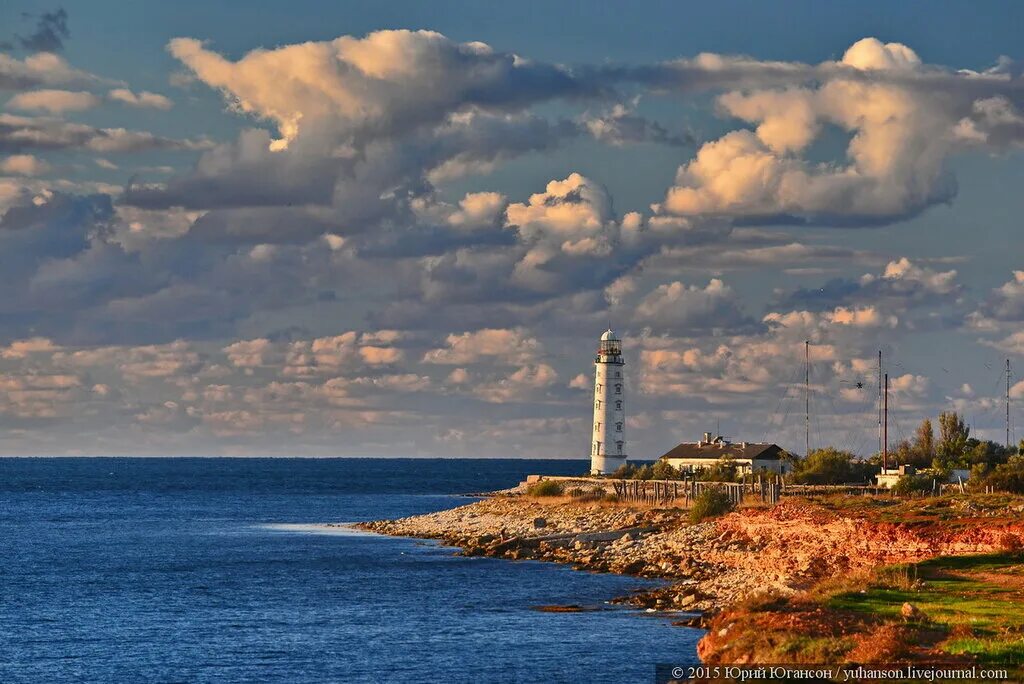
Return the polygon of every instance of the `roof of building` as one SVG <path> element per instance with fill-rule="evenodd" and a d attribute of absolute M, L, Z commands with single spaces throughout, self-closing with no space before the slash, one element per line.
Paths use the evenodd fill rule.
<path fill-rule="evenodd" d="M 764 443 L 732 443 L 720 440 L 709 443 L 704 441 L 696 443 L 686 442 L 680 444 L 661 456 L 662 459 L 699 459 L 716 460 L 726 456 L 735 459 L 764 460 L 780 460 L 784 451 L 779 445 Z"/>
<path fill-rule="evenodd" d="M 613 330 L 609 328 L 608 330 L 603 333 L 601 337 L 601 341 L 620 341 L 616 334 Z"/>

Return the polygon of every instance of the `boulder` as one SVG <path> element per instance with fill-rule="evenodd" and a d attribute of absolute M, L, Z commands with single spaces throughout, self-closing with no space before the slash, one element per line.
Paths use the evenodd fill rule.
<path fill-rule="evenodd" d="M 907 620 L 920 620 L 924 618 L 923 612 L 918 608 L 909 602 L 905 602 L 901 608 L 901 615 Z"/>

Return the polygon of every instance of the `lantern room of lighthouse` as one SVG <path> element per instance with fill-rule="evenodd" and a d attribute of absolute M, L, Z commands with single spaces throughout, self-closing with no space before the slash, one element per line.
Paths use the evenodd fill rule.
<path fill-rule="evenodd" d="M 622 355 L 622 342 L 610 328 L 601 337 L 595 363 L 594 419 L 591 448 L 591 474 L 610 474 L 626 463 L 624 428 L 625 420 L 624 361 Z"/>

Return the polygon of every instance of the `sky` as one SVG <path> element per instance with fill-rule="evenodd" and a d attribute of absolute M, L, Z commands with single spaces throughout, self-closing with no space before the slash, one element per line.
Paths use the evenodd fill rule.
<path fill-rule="evenodd" d="M 800 454 L 805 449 L 804 341 L 810 342 L 811 447 L 833 445 L 867 456 L 877 450 L 877 354 L 890 378 L 891 441 L 910 437 L 920 419 L 956 409 L 982 438 L 1005 439 L 1006 362 L 1024 369 L 1024 278 L 1019 221 L 1024 205 L 1024 90 L 1019 43 L 1024 12 L 1020 3 L 692 3 L 266 2 L 13 2 L 0 13 L 0 455 L 218 455 L 586 458 L 590 450 L 594 349 L 609 325 L 624 338 L 628 455 L 646 461 L 711 430 L 737 441 L 771 441 Z M 1018 440 L 1024 372 L 1010 371 L 1012 439 Z"/>

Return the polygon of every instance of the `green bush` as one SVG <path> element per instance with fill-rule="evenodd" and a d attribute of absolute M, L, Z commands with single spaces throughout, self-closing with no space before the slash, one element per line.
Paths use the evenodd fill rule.
<path fill-rule="evenodd" d="M 528 486 L 526 491 L 528 495 L 538 497 L 546 497 L 561 496 L 563 493 L 563 488 L 561 484 L 556 481 L 548 480 L 544 480 Z"/>
<path fill-rule="evenodd" d="M 1016 455 L 1009 458 L 1008 463 L 997 465 L 979 481 L 977 486 L 994 488 L 996 490 L 1020 494 L 1024 494 L 1024 455 Z"/>
<path fill-rule="evenodd" d="M 722 487 L 707 487 L 695 499 L 689 515 L 690 523 L 697 523 L 709 518 L 720 516 L 732 511 L 735 505 Z"/>
<path fill-rule="evenodd" d="M 934 477 L 925 475 L 902 475 L 892 487 L 891 490 L 894 494 L 901 495 L 909 495 L 917 493 L 932 493 L 934 486 Z"/>

